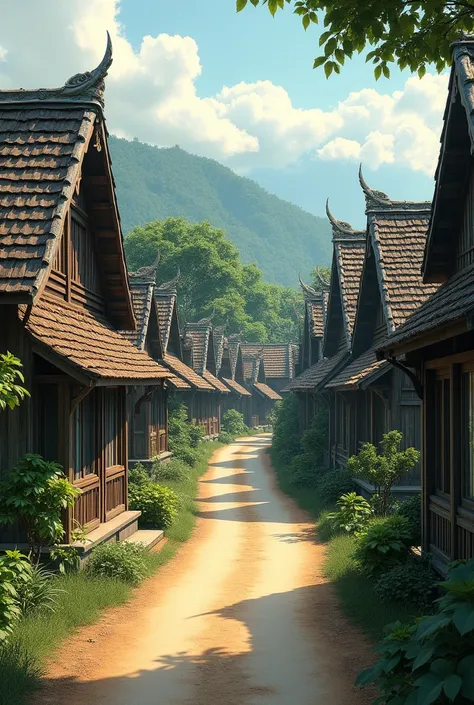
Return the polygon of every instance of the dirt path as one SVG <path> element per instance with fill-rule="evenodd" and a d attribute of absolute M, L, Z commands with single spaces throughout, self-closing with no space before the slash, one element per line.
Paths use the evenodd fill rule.
<path fill-rule="evenodd" d="M 174 560 L 139 588 L 133 601 L 122 607 L 108 611 L 96 625 L 83 629 L 64 646 L 49 670 L 46 686 L 37 701 L 41 705 L 364 705 L 371 701 L 368 695 L 352 688 L 356 673 L 371 661 L 371 648 L 340 614 L 333 591 L 320 575 L 325 549 L 315 541 L 313 528 L 306 515 L 277 490 L 264 450 L 270 441 L 266 435 L 241 440 L 217 453 L 200 485 L 201 510 L 194 536 Z"/>

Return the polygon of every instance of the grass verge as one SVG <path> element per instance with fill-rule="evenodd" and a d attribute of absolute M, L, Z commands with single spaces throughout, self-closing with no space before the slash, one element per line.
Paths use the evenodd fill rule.
<path fill-rule="evenodd" d="M 8 647 L 0 650 L 0 705 L 27 705 L 32 692 L 40 686 L 41 673 L 45 663 L 75 629 L 94 623 L 100 616 L 104 609 L 121 605 L 132 597 L 134 588 L 122 581 L 87 577 L 83 572 L 59 578 L 62 591 L 53 613 L 22 619 Z M 198 507 L 195 499 L 197 490 L 198 478 L 206 472 L 210 456 L 222 445 L 213 441 L 202 445 L 197 462 L 184 481 L 163 483 L 176 491 L 181 499 L 179 514 L 172 526 L 164 532 L 168 540 L 160 551 L 150 553 L 146 555 L 148 575 L 152 575 L 175 555 L 181 545 L 190 538 L 195 524 Z"/>
<path fill-rule="evenodd" d="M 315 520 L 317 526 L 319 538 L 327 544 L 325 575 L 334 585 L 338 595 L 342 609 L 351 622 L 358 626 L 375 642 L 381 639 L 386 625 L 398 620 L 402 622 L 411 622 L 413 618 L 422 614 L 414 609 L 407 609 L 397 602 L 383 603 L 374 590 L 372 581 L 358 572 L 352 556 L 355 546 L 355 538 L 347 535 L 331 536 L 325 519 L 328 512 L 335 509 L 324 504 L 314 488 L 298 488 L 291 485 L 287 466 L 276 458 L 270 450 L 270 454 L 280 489 L 295 500 L 300 507 L 308 512 Z"/>

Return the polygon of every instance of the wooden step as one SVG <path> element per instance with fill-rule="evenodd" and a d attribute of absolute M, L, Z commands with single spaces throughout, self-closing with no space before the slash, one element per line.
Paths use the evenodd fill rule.
<path fill-rule="evenodd" d="M 125 542 L 137 544 L 140 543 L 144 544 L 147 550 L 151 550 L 154 546 L 163 540 L 164 535 L 163 531 L 159 530 L 145 530 L 141 529 L 136 531 L 125 539 L 124 540 Z"/>

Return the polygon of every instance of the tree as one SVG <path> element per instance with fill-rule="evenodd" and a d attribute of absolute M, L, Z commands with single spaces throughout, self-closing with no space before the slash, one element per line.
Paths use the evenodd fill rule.
<path fill-rule="evenodd" d="M 317 291 L 322 291 L 327 288 L 325 285 L 326 282 L 328 287 L 329 287 L 331 276 L 331 267 L 323 266 L 315 266 L 311 271 L 312 282 L 311 283 L 312 287 Z"/>
<path fill-rule="evenodd" d="M 225 325 L 227 334 L 240 331 L 244 339 L 250 342 L 289 342 L 298 340 L 298 305 L 301 306 L 301 296 L 296 290 L 264 282 L 262 273 L 255 264 L 242 264 L 238 251 L 222 229 L 212 227 L 208 222 L 193 224 L 181 218 L 168 218 L 162 221 L 155 221 L 134 229 L 125 239 L 125 248 L 129 269 L 133 271 L 154 262 L 159 250 L 161 256 L 158 272 L 159 283 L 173 278 L 179 268 L 181 275 L 178 284 L 178 297 L 181 319 L 185 321 L 193 321 L 211 315 L 214 325 Z"/>
<path fill-rule="evenodd" d="M 9 352 L 5 354 L 0 354 L 0 410 L 5 410 L 6 408 L 13 409 L 27 396 L 29 396 L 29 392 L 21 385 L 16 382 L 24 383 L 24 377 L 19 368 L 22 366 L 21 361 Z"/>
<path fill-rule="evenodd" d="M 285 7 L 285 2 L 293 7 L 294 13 L 300 16 L 305 31 L 312 24 L 317 24 L 324 15 L 324 30 L 318 41 L 324 52 L 314 60 L 314 69 L 323 66 L 327 78 L 334 72 L 339 73 L 346 59 L 371 47 L 365 58 L 374 64 L 374 73 L 376 80 L 382 75 L 388 78 L 390 74 L 389 64 L 396 63 L 400 69 L 408 68 L 422 77 L 426 71 L 427 65 L 433 64 L 440 73 L 451 61 L 450 43 L 458 37 L 460 32 L 469 33 L 474 32 L 474 4 L 468 0 L 366 0 L 362 2 L 358 0 L 249 0 L 254 7 L 264 3 L 272 15 Z M 237 11 L 243 10 L 248 5 L 248 0 L 236 0 Z"/>

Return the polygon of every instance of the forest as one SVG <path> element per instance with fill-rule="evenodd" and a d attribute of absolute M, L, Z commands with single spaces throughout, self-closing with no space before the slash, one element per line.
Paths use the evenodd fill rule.
<path fill-rule="evenodd" d="M 169 281 L 179 272 L 178 291 L 179 310 L 181 322 L 192 322 L 211 315 L 214 325 L 225 325 L 227 334 L 240 332 L 244 340 L 263 342 L 298 342 L 303 311 L 301 290 L 265 282 L 262 272 L 255 263 L 243 264 L 237 249 L 222 229 L 212 227 L 209 222 L 189 223 L 183 218 L 168 218 L 164 220 L 157 220 L 133 229 L 124 240 L 128 266 L 131 272 L 156 261 L 159 252 L 158 284 Z"/>
<path fill-rule="evenodd" d="M 193 224 L 208 220 L 213 227 L 223 229 L 238 250 L 244 263 L 256 262 L 266 281 L 287 286 L 297 286 L 298 272 L 307 277 L 314 263 L 329 264 L 331 255 L 331 236 L 329 224 L 326 219 L 317 217 L 296 206 L 268 193 L 255 182 L 236 174 L 230 169 L 213 160 L 190 154 L 176 146 L 172 148 L 160 148 L 110 136 L 110 147 L 124 233 L 152 221 L 181 216 Z"/>

